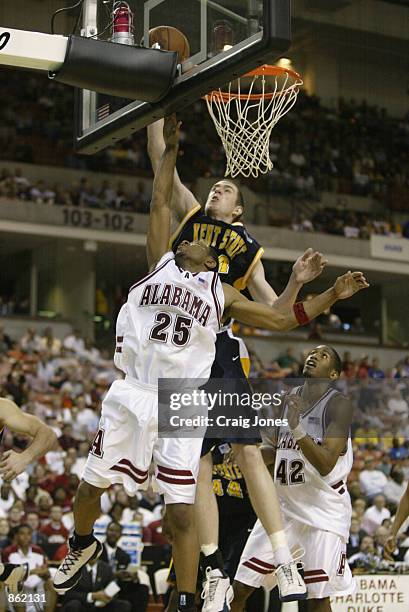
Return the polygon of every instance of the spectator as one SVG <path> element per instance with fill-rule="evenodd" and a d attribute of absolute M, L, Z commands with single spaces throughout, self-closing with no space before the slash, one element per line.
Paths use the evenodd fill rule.
<path fill-rule="evenodd" d="M 385 373 L 379 366 L 379 359 L 375 357 L 372 361 L 372 364 L 369 369 L 368 372 L 369 377 L 375 379 L 384 379 L 385 377 Z"/>
<path fill-rule="evenodd" d="M 0 549 L 3 549 L 11 545 L 11 540 L 9 537 L 10 528 L 9 525 L 7 518 L 1 518 L 0 521 Z"/>
<path fill-rule="evenodd" d="M 32 543 L 37 546 L 44 550 L 46 549 L 48 543 L 48 539 L 46 535 L 40 531 L 40 519 L 38 513 L 32 511 L 27 513 L 26 517 L 26 521 L 27 525 L 31 528 L 32 536 Z"/>
<path fill-rule="evenodd" d="M 359 480 L 362 491 L 368 497 L 373 498 L 376 494 L 382 493 L 387 481 L 385 474 L 380 471 L 375 467 L 375 463 L 372 458 L 368 458 L 365 462 L 365 469 L 360 473 Z"/>
<path fill-rule="evenodd" d="M 85 570 L 76 586 L 65 594 L 63 602 L 63 612 L 85 612 L 93 607 L 97 604 L 104 607 L 107 612 L 131 612 L 132 608 L 129 602 L 111 596 L 105 592 L 108 586 L 114 588 L 118 586 L 115 580 L 111 567 L 105 562 L 98 560 L 93 560 L 87 564 Z"/>
<path fill-rule="evenodd" d="M 75 354 L 79 354 L 83 351 L 85 347 L 85 343 L 79 329 L 74 329 L 71 334 L 70 334 L 64 339 L 63 343 L 63 347 Z"/>
<path fill-rule="evenodd" d="M 46 354 L 53 357 L 59 355 L 61 350 L 61 341 L 57 338 L 54 335 L 51 327 L 47 327 L 44 331 L 43 335 L 40 339 L 40 350 L 46 352 Z"/>
<path fill-rule="evenodd" d="M 360 544 L 359 552 L 355 554 L 348 558 L 348 562 L 352 570 L 359 567 L 371 566 L 374 562 L 374 560 L 376 565 L 380 560 L 380 557 L 375 557 L 375 552 L 374 539 L 370 535 L 364 536 Z"/>
<path fill-rule="evenodd" d="M 149 596 L 149 590 L 147 586 L 139 583 L 137 572 L 129 572 L 129 566 L 131 561 L 130 556 L 122 549 L 117 545 L 122 535 L 122 526 L 118 523 L 113 521 L 107 525 L 106 539 L 100 559 L 109 564 L 120 587 L 120 591 L 118 597 L 122 600 L 128 601 L 131 605 L 133 610 L 145 612 L 147 608 Z"/>
<path fill-rule="evenodd" d="M 377 528 L 382 525 L 383 520 L 390 518 L 391 514 L 389 510 L 385 507 L 386 501 L 384 495 L 376 495 L 373 502 L 373 505 L 368 508 L 365 512 L 362 521 L 362 529 L 368 534 L 372 536 L 375 532 Z"/>
<path fill-rule="evenodd" d="M 406 489 L 406 482 L 404 482 L 404 474 L 400 469 L 395 467 L 391 472 L 390 476 L 387 483 L 384 488 L 383 493 L 385 497 L 387 502 L 394 504 L 397 506 L 404 493 Z"/>
<path fill-rule="evenodd" d="M 3 482 L 0 489 L 0 515 L 6 518 L 7 513 L 16 501 L 16 496 L 9 482 Z"/>
<path fill-rule="evenodd" d="M 346 553 L 348 558 L 355 554 L 359 552 L 360 542 L 365 535 L 365 532 L 361 528 L 360 520 L 356 518 L 351 519 L 350 533 L 349 540 L 347 544 L 347 549 Z"/>
<path fill-rule="evenodd" d="M 28 328 L 26 334 L 21 338 L 20 343 L 22 350 L 29 353 L 37 352 L 41 350 L 41 339 L 36 332 L 36 330 L 32 328 Z"/>
<path fill-rule="evenodd" d="M 61 544 L 67 541 L 69 535 L 68 531 L 65 527 L 62 522 L 62 515 L 63 517 L 62 508 L 59 506 L 55 505 L 51 507 L 50 514 L 50 520 L 46 524 L 41 527 L 41 533 L 46 536 L 49 544 Z"/>
<path fill-rule="evenodd" d="M 16 530 L 16 544 L 8 548 L 3 554 L 3 562 L 6 561 L 16 564 L 28 563 L 30 570 L 30 574 L 24 584 L 23 593 L 29 595 L 35 595 L 40 596 L 40 601 L 47 601 L 47 607 L 56 604 L 57 596 L 53 588 L 48 568 L 48 562 L 43 550 L 32 544 L 32 532 L 30 527 L 26 524 L 20 524 Z M 31 607 L 32 610 L 36 609 L 45 610 L 45 604 L 39 603 L 40 608 Z"/>
<path fill-rule="evenodd" d="M 292 347 L 288 347 L 285 352 L 285 353 L 279 355 L 279 356 L 276 361 L 281 368 L 291 368 L 295 365 L 299 367 L 299 361 L 295 358 L 294 354 L 294 350 Z"/>
<path fill-rule="evenodd" d="M 58 442 L 62 449 L 66 451 L 71 448 L 75 448 L 78 444 L 77 440 L 73 437 L 72 432 L 72 424 L 65 424 L 62 431 L 62 435 L 58 438 Z"/>
<path fill-rule="evenodd" d="M 387 403 L 389 414 L 394 417 L 399 421 L 405 420 L 406 422 L 409 413 L 408 406 L 407 402 L 402 396 L 400 389 L 396 388 L 392 393 Z"/>

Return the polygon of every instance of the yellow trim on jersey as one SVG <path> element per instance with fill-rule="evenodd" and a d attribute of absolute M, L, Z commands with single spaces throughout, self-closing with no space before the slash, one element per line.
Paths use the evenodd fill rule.
<path fill-rule="evenodd" d="M 248 279 L 255 266 L 261 258 L 264 252 L 264 250 L 261 246 L 253 259 L 244 276 L 238 279 L 234 282 L 233 286 L 240 291 L 246 288 Z"/>
<path fill-rule="evenodd" d="M 246 378 L 250 377 L 249 376 L 251 365 L 251 361 L 249 357 L 241 357 L 240 359 L 242 367 L 244 373 Z"/>
<path fill-rule="evenodd" d="M 194 207 L 190 210 L 188 212 L 184 217 L 178 226 L 176 230 L 172 235 L 169 240 L 168 249 L 172 251 L 173 244 L 176 239 L 179 235 L 189 219 L 200 210 L 201 210 L 201 207 L 199 203 L 198 205 Z"/>

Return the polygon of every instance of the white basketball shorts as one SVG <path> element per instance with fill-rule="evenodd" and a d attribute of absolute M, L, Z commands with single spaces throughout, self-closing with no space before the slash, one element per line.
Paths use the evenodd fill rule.
<path fill-rule="evenodd" d="M 304 565 L 304 578 L 308 591 L 308 599 L 322 599 L 337 594 L 345 594 L 353 592 L 355 588 L 355 583 L 346 558 L 346 545 L 338 535 L 331 532 L 320 530 L 292 519 L 286 521 L 284 516 L 285 524 L 285 529 L 290 549 L 303 548 L 306 554 L 300 560 Z M 270 589 L 274 588 L 277 583 L 274 574 L 275 565 L 271 543 L 262 525 L 258 519 L 251 533 L 242 554 L 239 566 L 234 579 L 249 586 L 257 588 L 261 586 Z"/>
<path fill-rule="evenodd" d="M 119 483 L 123 485 L 128 495 L 134 496 L 139 488 L 147 488 L 149 481 L 149 471 L 152 459 L 154 463 L 154 472 L 158 490 L 164 497 L 166 504 L 179 503 L 194 504 L 202 443 L 202 438 L 158 438 L 158 401 L 157 388 L 132 379 L 114 381 L 103 402 L 99 428 L 91 448 L 82 476 L 84 481 L 98 488 L 107 488 L 113 484 Z"/>

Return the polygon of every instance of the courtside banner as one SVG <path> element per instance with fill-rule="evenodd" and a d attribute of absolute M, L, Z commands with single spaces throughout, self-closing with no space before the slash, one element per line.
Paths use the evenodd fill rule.
<path fill-rule="evenodd" d="M 381 575 L 359 575 L 355 576 L 357 588 L 353 594 L 349 595 L 332 597 L 331 601 L 331 607 L 333 612 L 408 612 L 409 608 L 409 575 L 399 575 L 383 574 Z"/>
<path fill-rule="evenodd" d="M 409 260 L 409 239 L 389 237 L 377 235 L 371 235 L 370 242 L 371 256 L 373 257 L 392 260 L 408 262 Z"/>

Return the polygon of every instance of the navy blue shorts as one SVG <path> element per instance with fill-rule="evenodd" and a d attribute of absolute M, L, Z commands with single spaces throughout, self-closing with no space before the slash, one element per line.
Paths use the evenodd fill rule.
<path fill-rule="evenodd" d="M 216 354 L 209 379 L 236 379 L 240 392 L 252 394 L 251 386 L 247 378 L 250 368 L 250 360 L 247 349 L 242 339 L 234 336 L 230 328 L 217 334 L 216 345 Z M 224 440 L 209 437 L 203 440 L 201 456 L 205 455 L 213 449 L 217 444 L 225 443 L 249 444 L 253 445 L 261 442 L 261 437 L 251 438 L 231 438 Z"/>

